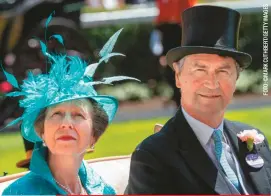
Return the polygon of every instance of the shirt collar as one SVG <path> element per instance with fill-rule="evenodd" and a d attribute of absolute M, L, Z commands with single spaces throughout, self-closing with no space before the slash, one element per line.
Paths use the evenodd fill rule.
<path fill-rule="evenodd" d="M 214 129 L 220 129 L 222 132 L 223 134 L 223 126 L 224 122 L 222 121 L 220 125 L 216 128 L 213 128 L 201 122 L 190 115 L 185 111 L 183 107 L 182 106 L 182 110 L 185 118 L 190 126 L 194 132 L 196 136 L 200 142 L 202 146 L 206 146 L 210 139 L 213 133 Z"/>
<path fill-rule="evenodd" d="M 48 152 L 48 148 L 44 147 L 41 142 L 37 142 L 36 141 L 31 160 L 30 169 L 30 170 L 40 176 L 51 184 L 58 190 L 60 194 L 65 194 L 67 193 L 63 190 L 57 185 L 55 180 L 48 165 L 47 158 Z M 86 168 L 87 163 L 83 160 L 82 163 L 79 169 L 79 176 L 84 187 L 90 187 L 89 184 L 87 177 L 89 175 L 93 175 L 89 172 L 92 172 Z M 89 190 L 86 191 L 89 192 Z"/>

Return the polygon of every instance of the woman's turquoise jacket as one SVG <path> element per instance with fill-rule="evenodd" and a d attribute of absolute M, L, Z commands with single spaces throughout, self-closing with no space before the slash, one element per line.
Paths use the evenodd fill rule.
<path fill-rule="evenodd" d="M 56 195 L 58 194 L 65 195 L 67 194 L 62 188 L 58 186 L 49 168 L 46 160 L 48 149 L 43 146 L 41 142 L 37 142 L 32 156 L 30 167 L 30 172 L 24 176 L 14 182 L 10 185 L 4 190 L 3 195 Z M 105 183 L 101 177 L 93 171 L 94 170 L 83 160 L 79 170 L 79 175 L 81 182 L 88 194 L 108 194 L 112 195 L 115 194 L 115 190 L 109 185 Z"/>

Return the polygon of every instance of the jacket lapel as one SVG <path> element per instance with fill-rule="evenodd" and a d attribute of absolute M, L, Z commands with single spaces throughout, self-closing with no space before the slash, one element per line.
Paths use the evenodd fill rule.
<path fill-rule="evenodd" d="M 265 164 L 262 168 L 258 169 L 253 168 L 248 165 L 245 160 L 247 154 L 249 153 L 245 143 L 242 143 L 238 138 L 236 134 L 242 131 L 243 131 L 241 127 L 239 127 L 231 122 L 226 120 L 225 121 L 224 125 L 225 132 L 228 137 L 230 141 L 231 148 L 234 150 L 245 178 L 244 184 L 248 192 L 253 194 L 270 194 L 271 190 L 271 189 L 267 175 Z M 253 187 L 254 191 L 252 189 Z"/>
<path fill-rule="evenodd" d="M 176 137 L 179 139 L 179 146 L 180 152 L 191 169 L 195 171 L 200 177 L 204 181 L 210 186 L 212 190 L 214 190 L 219 194 L 230 194 L 232 193 L 227 184 L 225 180 L 219 172 L 214 164 L 204 149 L 201 145 L 194 132 L 187 122 L 180 108 L 175 115 L 174 124 L 175 133 L 177 133 Z"/>

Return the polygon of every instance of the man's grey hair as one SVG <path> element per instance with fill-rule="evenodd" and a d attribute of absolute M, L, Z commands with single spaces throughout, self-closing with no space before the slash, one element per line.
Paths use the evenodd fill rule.
<path fill-rule="evenodd" d="M 179 71 L 180 73 L 182 69 L 185 61 L 186 57 L 184 57 L 177 62 L 179 69 Z M 240 66 L 238 62 L 235 60 L 235 62 L 237 73 L 237 80 L 239 78 L 240 74 L 241 70 L 242 72 L 243 70 Z"/>

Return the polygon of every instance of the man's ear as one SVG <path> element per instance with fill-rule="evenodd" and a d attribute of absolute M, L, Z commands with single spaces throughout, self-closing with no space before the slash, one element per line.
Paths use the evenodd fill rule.
<path fill-rule="evenodd" d="M 178 73 L 180 73 L 180 69 L 177 63 L 175 62 L 174 61 L 173 66 L 175 73 L 175 83 L 177 88 L 181 88 L 180 74 Z"/>
<path fill-rule="evenodd" d="M 176 74 L 176 71 L 178 74 L 179 70 L 178 63 L 174 62 L 173 64 L 173 68 Z"/>

